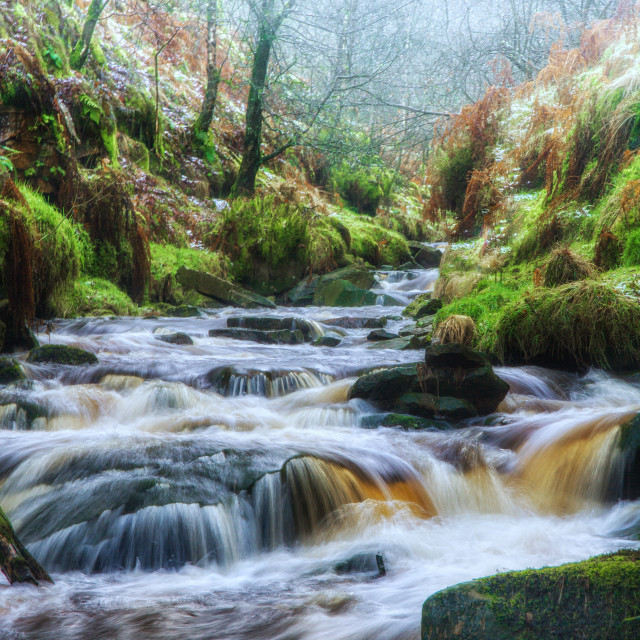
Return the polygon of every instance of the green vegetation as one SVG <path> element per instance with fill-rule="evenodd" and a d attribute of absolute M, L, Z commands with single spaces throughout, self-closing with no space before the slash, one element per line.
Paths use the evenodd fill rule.
<path fill-rule="evenodd" d="M 128 295 L 111 282 L 100 278 L 88 278 L 84 277 L 75 281 L 72 287 L 64 292 L 53 297 L 52 304 L 55 315 L 64 318 L 69 318 L 79 316 L 128 315 L 137 315 L 138 308 Z"/>
<path fill-rule="evenodd" d="M 640 265 L 640 228 L 630 233 L 627 238 L 622 258 L 622 264 L 629 267 L 633 266 Z"/>
<path fill-rule="evenodd" d="M 495 326 L 495 342 L 489 337 L 484 342 L 503 361 L 512 363 L 527 362 L 566 367 L 586 367 L 594 365 L 606 368 L 623 368 L 636 365 L 640 357 L 640 306 L 637 301 L 619 293 L 607 284 L 589 279 L 551 289 L 537 289 L 507 307 L 499 318 Z"/>
<path fill-rule="evenodd" d="M 531 640 L 550 637 L 567 638 L 583 637 L 592 640 L 618 639 L 627 640 L 638 637 L 640 626 L 640 553 L 634 550 L 624 550 L 614 554 L 596 557 L 582 562 L 534 570 L 503 573 L 452 587 L 434 594 L 424 604 L 422 618 L 422 638 L 436 640 L 454 637 L 464 640 L 491 640 L 499 638 L 509 638 L 515 640 Z"/>

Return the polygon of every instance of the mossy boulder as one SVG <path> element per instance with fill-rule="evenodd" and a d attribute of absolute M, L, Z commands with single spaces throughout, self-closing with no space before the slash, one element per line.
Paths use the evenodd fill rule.
<path fill-rule="evenodd" d="M 505 573 L 458 585 L 439 592 L 427 599 L 423 606 L 421 636 L 422 640 L 528 640 L 552 638 L 567 639 L 587 638 L 591 640 L 631 640 L 640 637 L 640 551 L 625 550 L 616 553 L 556 567 Z"/>
<path fill-rule="evenodd" d="M 241 288 L 229 282 L 205 272 L 187 268 L 183 266 L 177 270 L 176 279 L 185 289 L 191 289 L 229 305 L 244 308 L 256 308 L 260 307 L 275 308 L 276 304 L 264 297 Z"/>
<path fill-rule="evenodd" d="M 402 312 L 403 316 L 411 318 L 415 318 L 417 313 L 423 306 L 428 304 L 431 300 L 432 295 L 429 291 L 428 293 L 421 294 L 416 297 Z"/>
<path fill-rule="evenodd" d="M 68 365 L 85 365 L 98 363 L 98 359 L 95 354 L 78 348 L 64 345 L 51 344 L 41 346 L 34 349 L 30 352 L 27 361 L 33 363 L 52 363 Z"/>
<path fill-rule="evenodd" d="M 26 379 L 25 373 L 17 360 L 10 358 L 2 357 L 0 360 L 0 384 L 4 385 L 22 381 Z"/>
<path fill-rule="evenodd" d="M 385 341 L 395 339 L 399 337 L 398 335 L 390 332 L 384 329 L 375 329 L 367 335 L 367 341 Z"/>
<path fill-rule="evenodd" d="M 392 339 L 374 342 L 367 347 L 370 349 L 384 349 L 397 351 L 413 349 L 411 345 L 412 338 L 406 337 L 400 337 Z"/>
<path fill-rule="evenodd" d="M 362 376 L 356 382 L 350 390 L 350 397 L 369 400 L 382 410 L 414 415 L 430 419 L 437 416 L 453 419 L 460 419 L 492 413 L 507 394 L 510 386 L 495 374 L 486 356 L 461 345 L 429 346 L 425 352 L 425 364 L 419 363 L 395 366 Z"/>
<path fill-rule="evenodd" d="M 408 244 L 412 259 L 419 265 L 427 269 L 439 267 L 444 253 L 438 249 L 422 243 L 414 241 L 409 241 Z"/>
<path fill-rule="evenodd" d="M 313 300 L 313 304 L 317 306 L 344 307 L 351 307 L 372 306 L 377 304 L 377 295 L 368 290 L 362 289 L 347 280 L 336 280 L 317 288 Z"/>
<path fill-rule="evenodd" d="M 318 338 L 313 342 L 314 346 L 329 347 L 336 347 L 340 345 L 341 341 L 340 337 L 330 335 L 326 335 Z"/>

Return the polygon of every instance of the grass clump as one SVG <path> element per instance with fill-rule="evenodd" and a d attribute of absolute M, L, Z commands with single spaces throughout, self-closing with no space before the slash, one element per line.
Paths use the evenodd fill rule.
<path fill-rule="evenodd" d="M 622 258 L 622 262 L 623 266 L 633 266 L 640 265 L 640 229 L 637 229 L 628 234 Z"/>
<path fill-rule="evenodd" d="M 592 280 L 585 280 L 563 285 L 554 289 L 538 289 L 515 302 L 505 309 L 495 327 L 495 338 L 490 348 L 503 362 L 516 363 L 526 362 L 570 368 L 580 368 L 596 366 L 608 369 L 621 369 L 636 365 L 640 359 L 640 305 L 634 300 L 619 293 L 608 285 Z"/>
<path fill-rule="evenodd" d="M 544 268 L 543 277 L 545 286 L 550 287 L 554 287 L 594 276 L 595 268 L 593 264 L 581 256 L 575 253 L 566 247 L 557 247 L 552 251 L 549 259 Z"/>
<path fill-rule="evenodd" d="M 200 270 L 219 277 L 226 277 L 228 266 L 228 259 L 223 254 L 186 247 L 179 247 L 167 244 L 150 243 L 151 265 L 151 276 L 156 281 L 162 281 L 167 277 L 175 274 L 179 267 L 184 266 L 190 269 Z"/>
<path fill-rule="evenodd" d="M 442 344 L 459 343 L 468 346 L 473 344 L 476 332 L 476 326 L 475 321 L 471 317 L 464 315 L 451 315 L 438 325 L 434 333 L 434 338 Z"/>
<path fill-rule="evenodd" d="M 352 167 L 346 162 L 332 168 L 331 173 L 332 186 L 348 204 L 360 212 L 370 216 L 375 216 L 379 205 L 384 195 L 383 187 L 375 175 L 361 167 Z"/>

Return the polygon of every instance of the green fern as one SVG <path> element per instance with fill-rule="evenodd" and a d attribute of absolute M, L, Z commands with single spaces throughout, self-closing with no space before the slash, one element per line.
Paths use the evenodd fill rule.
<path fill-rule="evenodd" d="M 89 117 L 96 125 L 100 125 L 101 117 L 105 114 L 100 104 L 92 97 L 86 94 L 80 94 L 79 99 L 83 106 L 83 115 Z"/>

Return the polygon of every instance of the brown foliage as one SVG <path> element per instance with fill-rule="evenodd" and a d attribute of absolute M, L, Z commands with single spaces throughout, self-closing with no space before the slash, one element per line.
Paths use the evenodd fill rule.
<path fill-rule="evenodd" d="M 567 247 L 558 247 L 552 251 L 551 255 L 543 270 L 544 284 L 549 287 L 553 287 L 561 285 L 591 277 L 595 273 L 594 265 L 589 261 L 579 255 L 574 253 Z"/>
<path fill-rule="evenodd" d="M 471 317 L 462 315 L 451 315 L 443 321 L 439 323 L 434 333 L 434 338 L 442 344 L 459 343 L 468 346 L 472 345 L 476 332 L 476 327 L 475 322 Z"/>
<path fill-rule="evenodd" d="M 609 231 L 603 231 L 600 235 L 595 248 L 594 263 L 597 267 L 603 270 L 609 270 L 615 268 L 618 264 L 623 251 L 623 244 L 619 238 Z"/>

